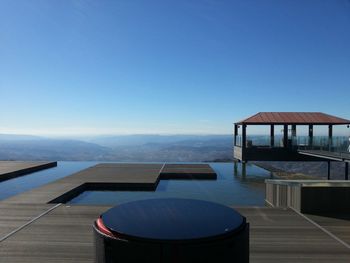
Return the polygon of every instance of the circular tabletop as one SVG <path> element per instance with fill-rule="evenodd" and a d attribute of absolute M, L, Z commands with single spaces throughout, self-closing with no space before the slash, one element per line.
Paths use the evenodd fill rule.
<path fill-rule="evenodd" d="M 223 205 L 206 201 L 187 199 L 176 199 L 170 198 L 168 199 L 152 199 L 136 201 L 122 204 L 112 208 L 101 215 L 102 221 L 106 227 L 119 237 L 127 239 L 138 239 L 158 241 L 190 241 L 216 238 L 230 235 L 241 229 L 245 224 L 245 218 L 233 209 Z"/>

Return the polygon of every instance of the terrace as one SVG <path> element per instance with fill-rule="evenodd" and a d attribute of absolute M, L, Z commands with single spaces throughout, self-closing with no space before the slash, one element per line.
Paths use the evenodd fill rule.
<path fill-rule="evenodd" d="M 178 176 L 182 178 L 196 180 L 203 178 L 215 180 L 215 174 L 208 164 L 189 165 L 135 164 L 99 164 L 46 185 L 4 200 L 0 202 L 0 254 L 1 262 L 65 262 L 94 262 L 94 251 L 92 225 L 94 220 L 102 213 L 112 206 L 106 205 L 76 205 L 63 203 L 85 189 L 87 183 L 100 188 L 108 185 L 120 190 L 124 187 L 154 187 L 162 176 L 165 180 Z M 259 206 L 230 206 L 245 216 L 250 224 L 250 262 L 350 262 L 350 247 L 349 242 L 350 224 L 348 218 L 349 214 L 336 217 L 306 215 L 290 208 L 275 208 Z"/>

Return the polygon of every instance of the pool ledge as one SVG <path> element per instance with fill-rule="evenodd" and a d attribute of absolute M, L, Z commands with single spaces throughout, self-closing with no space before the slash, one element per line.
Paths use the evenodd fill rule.
<path fill-rule="evenodd" d="M 58 166 L 56 161 L 52 162 L 42 162 L 14 161 L 0 161 L 0 182 L 21 176 L 31 173 L 50 168 Z"/>
<path fill-rule="evenodd" d="M 196 180 L 200 179 L 207 180 L 215 180 L 217 176 L 214 170 L 207 164 L 172 164 L 162 163 L 158 164 L 126 163 L 102 163 L 58 180 L 27 192 L 12 197 L 3 201 L 7 203 L 19 203 L 23 204 L 37 203 L 41 204 L 54 203 L 64 203 L 68 201 L 86 190 L 155 190 L 160 180 L 175 179 L 183 179 Z"/>

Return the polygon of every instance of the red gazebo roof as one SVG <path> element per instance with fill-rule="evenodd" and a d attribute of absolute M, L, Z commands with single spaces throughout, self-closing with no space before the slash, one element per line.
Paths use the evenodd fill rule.
<path fill-rule="evenodd" d="M 238 122 L 235 124 L 258 125 L 268 125 L 272 124 L 277 125 L 286 125 L 284 124 L 293 125 L 291 124 L 300 125 L 343 125 L 350 124 L 350 120 L 345 119 L 319 112 L 260 112 L 248 118 Z"/>

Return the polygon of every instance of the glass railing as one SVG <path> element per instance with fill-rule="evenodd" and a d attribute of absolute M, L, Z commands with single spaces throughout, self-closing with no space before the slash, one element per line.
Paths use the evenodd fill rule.
<path fill-rule="evenodd" d="M 247 148 L 255 146 L 260 147 L 271 147 L 271 137 L 269 136 L 247 136 Z"/>
<path fill-rule="evenodd" d="M 271 136 L 255 135 L 252 136 L 247 136 L 246 139 L 246 146 L 247 148 L 256 147 L 283 147 L 283 145 L 282 136 L 274 136 L 273 140 L 272 141 Z M 241 135 L 237 135 L 236 138 L 236 142 L 235 146 L 237 146 L 242 147 L 243 143 L 243 140 Z M 272 143 L 273 141 L 273 145 Z"/>
<path fill-rule="evenodd" d="M 273 147 L 277 148 L 284 147 L 283 136 L 279 135 L 275 135 L 274 138 L 274 143 Z"/>
<path fill-rule="evenodd" d="M 297 148 L 303 150 L 318 150 L 336 152 L 345 152 L 343 153 L 349 152 L 349 141 L 348 137 L 344 136 L 337 136 L 330 138 L 327 136 L 315 136 L 311 138 L 309 137 L 299 137 L 293 138 L 293 142 L 292 145 Z"/>
<path fill-rule="evenodd" d="M 237 135 L 236 138 L 236 142 L 235 146 L 242 147 L 242 136 L 241 135 Z"/>
<path fill-rule="evenodd" d="M 348 153 L 350 152 L 349 144 L 350 142 L 348 137 L 344 136 L 335 136 L 331 138 L 327 136 L 316 136 L 312 137 L 306 136 L 294 136 L 288 138 L 287 147 L 297 150 L 317 150 Z M 255 135 L 246 137 L 246 148 L 261 147 L 284 147 L 283 136 L 279 135 L 274 136 L 272 141 L 270 136 L 263 136 Z M 235 146 L 242 147 L 243 140 L 241 135 L 236 135 L 236 142 Z"/>

